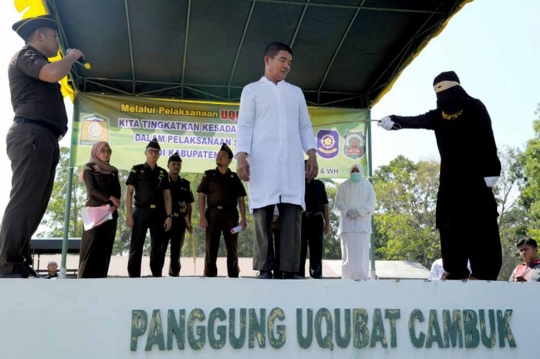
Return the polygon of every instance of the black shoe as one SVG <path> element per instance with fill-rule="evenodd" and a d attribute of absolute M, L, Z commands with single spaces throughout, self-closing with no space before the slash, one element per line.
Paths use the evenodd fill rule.
<path fill-rule="evenodd" d="M 32 267 L 25 265 L 25 269 L 26 269 L 28 273 L 28 277 L 31 277 L 35 279 L 37 278 L 41 279 L 41 278 L 35 271 Z"/>
<path fill-rule="evenodd" d="M 28 278 L 28 275 L 25 276 L 24 274 L 4 274 L 0 273 L 0 279 L 11 278 Z"/>
<path fill-rule="evenodd" d="M 257 279 L 272 279 L 272 273 L 269 271 L 265 271 L 261 270 L 256 276 Z"/>
<path fill-rule="evenodd" d="M 19 263 L 15 264 L 10 264 L 6 265 L 2 268 L 0 268 L 0 278 L 29 278 L 29 273 L 26 266 L 22 263 Z M 30 269 L 32 268 L 27 268 Z"/>
<path fill-rule="evenodd" d="M 273 277 L 274 279 L 278 279 L 281 280 L 283 275 L 284 274 L 280 271 L 275 271 L 274 269 L 273 273 Z"/>
<path fill-rule="evenodd" d="M 295 279 L 293 280 L 300 279 L 304 279 L 304 278 L 300 276 L 293 272 L 283 272 L 282 279 Z"/>

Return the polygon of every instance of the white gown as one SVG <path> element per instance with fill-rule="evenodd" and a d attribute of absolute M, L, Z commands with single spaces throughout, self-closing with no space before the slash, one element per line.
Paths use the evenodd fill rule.
<path fill-rule="evenodd" d="M 375 210 L 376 204 L 376 196 L 372 185 L 367 179 L 363 178 L 358 182 L 353 182 L 350 178 L 339 186 L 334 203 L 334 212 L 340 216 L 340 221 L 338 233 L 341 239 L 342 255 L 342 279 L 349 279 L 360 280 L 369 278 L 369 263 L 370 235 L 372 231 L 371 224 L 372 216 Z M 346 215 L 348 211 L 357 209 L 363 215 L 356 219 L 348 219 Z M 354 165 L 351 169 L 357 166 L 362 174 L 363 172 L 362 166 Z"/>

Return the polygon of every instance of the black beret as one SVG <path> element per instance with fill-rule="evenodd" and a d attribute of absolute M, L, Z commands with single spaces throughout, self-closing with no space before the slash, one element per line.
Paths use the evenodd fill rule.
<path fill-rule="evenodd" d="M 161 150 L 160 146 L 157 140 L 157 139 L 154 138 L 153 140 L 149 142 L 146 148 L 146 149 L 151 148 L 152 148 L 156 149 Z"/>
<path fill-rule="evenodd" d="M 45 27 L 50 28 L 56 31 L 58 29 L 55 19 L 50 15 L 37 16 L 39 17 L 28 18 L 18 21 L 12 25 L 12 29 L 25 41 L 31 33 L 35 30 L 39 28 Z"/>
<path fill-rule="evenodd" d="M 443 72 L 437 76 L 434 80 L 433 85 L 434 86 L 438 83 L 442 81 L 454 81 L 460 83 L 460 81 L 457 75 L 454 71 L 449 71 L 447 72 Z"/>
<path fill-rule="evenodd" d="M 222 143 L 222 145 L 220 149 L 220 151 L 226 151 L 228 154 L 228 158 L 231 159 L 233 158 L 233 153 L 232 151 L 226 143 Z"/>
<path fill-rule="evenodd" d="M 175 152 L 172 156 L 169 157 L 168 162 L 168 163 L 173 162 L 182 162 L 182 160 L 178 153 L 179 152 Z"/>

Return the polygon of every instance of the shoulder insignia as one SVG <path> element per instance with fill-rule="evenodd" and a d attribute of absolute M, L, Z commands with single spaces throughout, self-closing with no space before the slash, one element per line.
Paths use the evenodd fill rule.
<path fill-rule="evenodd" d="M 144 169 L 144 165 L 140 164 L 138 165 L 134 165 L 131 170 L 130 172 L 135 173 L 137 173 L 140 169 Z"/>

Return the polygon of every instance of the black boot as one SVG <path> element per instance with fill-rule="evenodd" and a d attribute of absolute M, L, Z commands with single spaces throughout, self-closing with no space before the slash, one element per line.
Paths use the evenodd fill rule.
<path fill-rule="evenodd" d="M 272 279 L 272 275 L 271 271 L 262 270 L 257 274 L 256 278 L 259 279 Z"/>
<path fill-rule="evenodd" d="M 294 272 L 282 272 L 282 279 L 304 279 L 304 278 L 298 275 Z"/>

